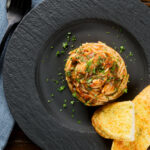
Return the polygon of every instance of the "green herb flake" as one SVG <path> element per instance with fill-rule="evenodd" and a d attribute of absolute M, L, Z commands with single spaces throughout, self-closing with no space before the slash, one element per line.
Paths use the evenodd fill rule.
<path fill-rule="evenodd" d="M 71 71 L 67 71 L 66 74 L 67 77 L 70 77 L 71 75 Z"/>
<path fill-rule="evenodd" d="M 129 55 L 129 56 L 133 56 L 133 54 L 130 50 Z"/>
<path fill-rule="evenodd" d="M 123 31 L 123 29 L 121 27 L 119 31 L 122 33 Z"/>
<path fill-rule="evenodd" d="M 79 120 L 76 122 L 79 124 L 82 122 Z"/>
<path fill-rule="evenodd" d="M 64 102 L 65 104 L 67 101 L 67 99 L 65 99 Z"/>
<path fill-rule="evenodd" d="M 71 48 L 75 47 L 73 46 L 75 45 L 71 45 Z"/>
<path fill-rule="evenodd" d="M 62 54 L 64 54 L 66 52 L 62 50 L 61 53 Z"/>
<path fill-rule="evenodd" d="M 63 42 L 62 46 L 65 50 L 68 46 L 68 42 Z"/>
<path fill-rule="evenodd" d="M 54 100 L 48 100 L 48 103 L 52 102 Z"/>
<path fill-rule="evenodd" d="M 72 92 L 72 96 L 75 98 L 77 98 L 77 93 L 75 91 L 73 94 Z"/>
<path fill-rule="evenodd" d="M 71 117 L 74 118 L 74 114 L 72 114 Z"/>
<path fill-rule="evenodd" d="M 73 104 L 72 105 L 76 102 L 73 100 L 69 102 L 71 103 L 69 104 Z"/>
<path fill-rule="evenodd" d="M 58 91 L 62 92 L 65 88 L 64 84 L 62 87 L 61 85 L 58 89 Z"/>
<path fill-rule="evenodd" d="M 62 73 L 58 73 L 58 76 L 64 75 Z"/>
<path fill-rule="evenodd" d="M 72 109 L 72 113 L 76 112 L 75 111 L 75 109 Z"/>
<path fill-rule="evenodd" d="M 63 108 L 66 108 L 67 106 L 67 104 L 63 104 Z"/>
<path fill-rule="evenodd" d="M 114 72 L 116 70 L 117 64 L 118 63 L 114 62 L 112 67 L 110 68 L 111 72 Z"/>
<path fill-rule="evenodd" d="M 68 59 L 64 59 L 64 62 L 68 61 L 66 60 Z"/>
<path fill-rule="evenodd" d="M 72 40 L 73 42 L 76 41 L 76 36 L 74 36 L 76 35 L 72 36 Z"/>
<path fill-rule="evenodd" d="M 56 54 L 56 56 L 59 56 L 60 55 L 60 51 L 57 51 Z"/>
<path fill-rule="evenodd" d="M 124 46 L 120 46 L 120 52 L 121 54 L 124 50 L 125 52 L 125 47 Z"/>
<path fill-rule="evenodd" d="M 59 81 L 57 80 L 53 80 L 54 83 L 59 84 Z"/>
<path fill-rule="evenodd" d="M 76 78 L 75 80 L 79 83 L 80 83 L 80 79 Z"/>
<path fill-rule="evenodd" d="M 52 92 L 51 97 L 54 97 L 54 94 Z"/>
<path fill-rule="evenodd" d="M 70 35 L 73 33 L 69 32 L 66 34 L 70 36 Z"/>
<path fill-rule="evenodd" d="M 53 49 L 55 47 L 52 46 L 49 48 Z"/>
<path fill-rule="evenodd" d="M 124 93 L 127 93 L 128 91 L 128 89 L 126 87 L 124 90 Z"/>
<path fill-rule="evenodd" d="M 110 32 L 106 32 L 106 34 L 110 34 Z"/>
<path fill-rule="evenodd" d="M 46 78 L 46 82 L 50 81 L 48 80 L 50 79 Z"/>
<path fill-rule="evenodd" d="M 62 109 L 58 110 L 61 112 L 64 110 Z"/>
<path fill-rule="evenodd" d="M 87 80 L 87 83 L 90 83 L 94 80 L 91 78 Z"/>
<path fill-rule="evenodd" d="M 86 64 L 86 71 L 89 72 L 90 71 L 90 67 L 92 64 L 92 59 L 90 59 Z"/>
<path fill-rule="evenodd" d="M 117 50 L 117 48 L 118 47 L 114 46 L 114 49 Z"/>
<path fill-rule="evenodd" d="M 44 63 L 45 62 L 44 58 L 41 62 L 42 63 Z"/>
<path fill-rule="evenodd" d="M 92 72 L 94 73 L 92 74 L 96 74 L 96 69 L 94 68 Z"/>

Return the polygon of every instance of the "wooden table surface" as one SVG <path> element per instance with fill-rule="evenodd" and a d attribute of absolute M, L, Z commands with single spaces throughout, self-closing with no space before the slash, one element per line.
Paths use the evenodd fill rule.
<path fill-rule="evenodd" d="M 16 123 L 14 127 L 14 128 L 11 134 L 7 145 L 5 149 L 6 150 L 42 150 L 32 142 L 23 132 Z M 150 7 L 150 0 L 140 0 L 148 6 Z"/>

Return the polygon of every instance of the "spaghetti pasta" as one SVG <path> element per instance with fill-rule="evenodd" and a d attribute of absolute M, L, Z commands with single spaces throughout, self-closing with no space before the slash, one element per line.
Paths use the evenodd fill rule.
<path fill-rule="evenodd" d="M 119 53 L 104 43 L 100 42 L 96 43 L 86 43 L 81 45 L 80 47 L 73 50 L 69 52 L 69 56 L 66 63 L 65 68 L 66 79 L 69 87 L 74 96 L 86 105 L 88 106 L 92 106 L 103 105 L 104 103 L 117 98 L 123 94 L 125 89 L 127 88 L 127 84 L 129 76 L 127 72 L 126 67 L 124 61 L 119 54 Z"/>

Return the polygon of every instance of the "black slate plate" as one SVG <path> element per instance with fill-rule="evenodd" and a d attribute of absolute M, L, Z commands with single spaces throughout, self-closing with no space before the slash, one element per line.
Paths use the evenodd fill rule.
<path fill-rule="evenodd" d="M 63 72 L 64 66 L 64 60 L 67 56 L 67 53 L 56 58 L 56 51 L 62 50 L 62 42 L 66 41 L 66 33 L 71 31 L 77 38 L 73 46 L 78 47 L 81 43 L 102 41 L 113 47 L 118 47 L 124 45 L 126 49 L 121 55 L 125 59 L 130 77 L 128 93 L 118 99 L 119 100 L 125 100 L 133 99 L 145 86 L 149 84 L 150 64 L 150 27 L 150 10 L 148 8 L 138 1 L 132 0 L 122 0 L 118 1 L 110 0 L 109 1 L 103 0 L 46 0 L 29 13 L 23 20 L 15 32 L 9 44 L 4 63 L 4 69 L 3 73 L 5 94 L 11 111 L 14 117 L 19 125 L 31 140 L 32 140 L 43 149 L 48 150 L 81 150 L 85 149 L 90 150 L 109 150 L 111 146 L 111 140 L 106 140 L 97 135 L 93 128 L 92 128 L 90 119 L 95 108 L 85 106 L 79 102 L 75 102 L 74 106 L 70 104 L 72 97 L 68 87 L 62 92 L 58 92 L 57 88 L 63 84 L 56 85 L 53 81 L 53 79 L 58 79 L 58 73 Z M 60 112 L 65 99 L 67 99 L 67 108 Z M 75 109 L 74 118 L 71 117 L 73 107 Z M 48 99 L 53 99 L 55 100 L 48 104 Z M 134 56 L 128 56 L 130 51 L 132 52 Z M 54 92 L 54 99 L 50 96 Z M 54 46 L 53 50 L 50 46 Z"/>

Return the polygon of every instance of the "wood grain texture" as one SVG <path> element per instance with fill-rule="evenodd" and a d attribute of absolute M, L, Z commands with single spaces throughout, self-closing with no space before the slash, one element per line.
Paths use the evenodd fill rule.
<path fill-rule="evenodd" d="M 149 8 L 150 6 L 150 2 L 148 3 L 149 2 L 144 2 L 144 4 L 148 6 Z"/>
<path fill-rule="evenodd" d="M 18 126 L 19 125 L 15 125 L 14 130 L 13 128 L 13 132 L 12 132 L 7 145 L 5 149 L 6 150 L 40 150 L 40 148 L 38 147 L 29 139 L 27 137 L 24 133 Z M 150 0 L 141 0 L 143 3 L 150 7 Z"/>
<path fill-rule="evenodd" d="M 140 0 L 143 2 L 150 2 L 150 0 Z"/>
<path fill-rule="evenodd" d="M 141 0 L 141 2 L 142 2 L 149 7 L 150 7 L 150 0 Z"/>
<path fill-rule="evenodd" d="M 24 133 L 18 126 L 17 124 L 16 124 L 12 132 L 7 145 L 5 149 L 6 150 L 39 150 L 41 149 L 34 144 L 33 143 L 29 138 L 28 140 L 28 138 Z"/>

